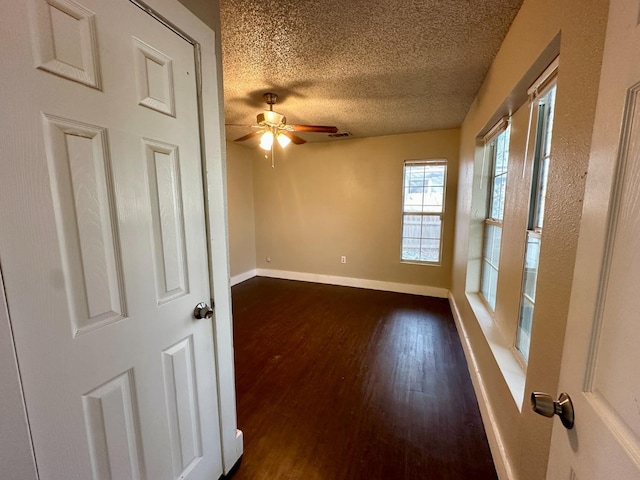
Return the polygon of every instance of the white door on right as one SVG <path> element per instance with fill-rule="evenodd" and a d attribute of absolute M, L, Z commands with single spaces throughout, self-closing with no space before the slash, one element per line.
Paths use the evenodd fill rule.
<path fill-rule="evenodd" d="M 558 420 L 554 422 L 547 479 L 564 480 L 640 479 L 640 24 L 640 3 L 636 0 L 611 0 L 610 10 L 577 257 L 559 388 L 571 395 L 575 409 L 575 427 L 567 431 Z"/>

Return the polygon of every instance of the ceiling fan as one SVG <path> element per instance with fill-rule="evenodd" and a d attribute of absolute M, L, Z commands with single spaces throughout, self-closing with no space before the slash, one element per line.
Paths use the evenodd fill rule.
<path fill-rule="evenodd" d="M 273 106 L 277 101 L 278 95 L 274 93 L 268 92 L 263 95 L 265 102 L 269 105 L 269 109 L 257 115 L 257 125 L 251 127 L 258 129 L 233 141 L 241 142 L 255 137 L 261 135 L 260 147 L 266 150 L 272 150 L 276 139 L 283 149 L 291 143 L 297 144 L 297 145 L 306 143 L 307 141 L 292 132 L 315 133 L 338 133 L 338 128 L 334 126 L 302 125 L 287 125 L 285 116 L 273 110 Z"/>

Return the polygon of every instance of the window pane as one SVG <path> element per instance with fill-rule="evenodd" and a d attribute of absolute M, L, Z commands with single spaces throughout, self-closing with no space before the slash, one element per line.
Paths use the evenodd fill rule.
<path fill-rule="evenodd" d="M 445 165 L 438 165 L 432 166 L 425 172 L 425 177 L 428 185 L 429 183 L 434 186 L 444 186 L 445 172 Z"/>
<path fill-rule="evenodd" d="M 421 212 L 422 208 L 423 198 L 422 186 L 419 189 L 411 187 L 413 188 L 405 188 L 404 197 L 404 212 Z"/>
<path fill-rule="evenodd" d="M 485 227 L 485 235 L 483 256 L 488 263 L 492 264 L 497 269 L 499 266 L 499 259 L 501 243 L 501 235 L 502 231 L 501 227 L 488 224 Z"/>
<path fill-rule="evenodd" d="M 441 213 L 443 208 L 445 170 L 445 165 L 412 165 L 406 167 L 405 178 L 404 201 L 404 212 Z"/>
<path fill-rule="evenodd" d="M 553 123 L 554 119 L 555 107 L 555 97 L 556 89 L 554 86 L 545 96 L 546 98 L 545 103 L 546 101 L 547 119 L 546 126 L 545 139 L 543 151 L 543 156 L 548 157 L 550 153 L 552 134 Z"/>
<path fill-rule="evenodd" d="M 441 220 L 439 216 L 426 215 L 422 217 L 422 222 L 421 237 L 429 239 L 440 239 Z"/>
<path fill-rule="evenodd" d="M 556 88 L 554 85 L 539 101 L 539 138 L 536 138 L 536 144 L 539 145 L 535 162 L 535 167 L 537 174 L 537 180 L 536 184 L 532 185 L 533 191 L 532 191 L 533 213 L 530 228 L 534 228 L 541 229 L 543 225 L 545 205 L 550 158 L 551 141 L 554 117 Z"/>
<path fill-rule="evenodd" d="M 483 252 L 483 264 L 481 282 L 481 293 L 492 310 L 495 310 L 495 306 L 497 285 L 498 271 L 502 228 L 491 224 L 485 224 L 485 236 Z"/>
<path fill-rule="evenodd" d="M 516 342 L 516 347 L 522 354 L 525 360 L 528 360 L 530 336 L 531 332 L 533 315 L 535 304 L 537 278 L 541 239 L 528 235 L 525 253 L 525 262 L 523 276 L 523 282 L 520 311 L 518 323 L 518 332 Z"/>
<path fill-rule="evenodd" d="M 434 215 L 404 215 L 402 250 L 402 260 L 420 261 L 429 262 L 438 262 L 440 254 L 441 222 L 441 217 Z"/>
<path fill-rule="evenodd" d="M 516 348 L 521 352 L 525 361 L 528 361 L 529 355 L 530 343 L 534 305 L 530 301 L 525 298 L 522 302 L 520 310 L 520 321 L 517 333 Z"/>
<path fill-rule="evenodd" d="M 525 256 L 525 263 L 523 285 L 523 293 L 533 300 L 535 301 L 538 266 L 540 250 L 540 239 L 532 237 L 529 237 L 527 241 Z"/>
<path fill-rule="evenodd" d="M 503 219 L 507 176 L 510 126 L 505 131 L 501 132 L 493 142 L 493 148 L 491 148 L 492 162 L 492 167 L 490 183 L 492 187 L 488 203 L 490 207 L 488 217 L 500 221 Z"/>
<path fill-rule="evenodd" d="M 496 268 L 496 270 L 499 266 L 502 228 L 495 226 L 491 226 L 490 231 L 491 229 L 492 241 L 492 249 L 490 253 L 491 261 Z"/>
<path fill-rule="evenodd" d="M 407 186 L 421 188 L 424 182 L 424 169 L 420 166 L 407 166 L 405 176 L 405 183 Z"/>
<path fill-rule="evenodd" d="M 493 183 L 493 191 L 491 207 L 490 217 L 497 220 L 502 220 L 503 218 L 506 183 L 507 178 L 506 174 L 503 174 L 494 178 Z"/>
<path fill-rule="evenodd" d="M 496 141 L 496 149 L 495 162 L 494 175 L 500 175 L 506 173 L 508 165 L 508 153 L 509 145 L 508 130 L 506 130 L 499 135 Z"/>
<path fill-rule="evenodd" d="M 438 186 L 427 186 L 424 191 L 423 202 L 423 212 L 427 213 L 428 212 L 439 213 L 442 211 L 443 203 L 443 191 L 444 187 Z"/>
<path fill-rule="evenodd" d="M 439 238 L 437 239 L 423 239 L 422 241 L 420 253 L 420 261 L 431 262 L 439 262 L 439 252 L 440 242 Z"/>
<path fill-rule="evenodd" d="M 403 238 L 409 238 L 407 237 L 416 238 L 420 239 L 421 227 L 421 215 L 404 215 L 403 228 Z"/>
<path fill-rule="evenodd" d="M 482 265 L 481 288 L 481 292 L 486 301 L 488 297 L 488 293 L 491 289 L 490 287 L 491 267 L 487 262 L 483 261 Z"/>
<path fill-rule="evenodd" d="M 546 196 L 548 175 L 549 163 L 549 158 L 543 158 L 540 166 L 539 173 L 540 179 L 537 193 L 536 204 L 534 227 L 541 229 L 543 225 L 545 206 L 545 200 Z"/>
<path fill-rule="evenodd" d="M 481 293 L 493 312 L 495 310 L 496 295 L 497 283 L 497 270 L 491 265 L 486 260 L 483 264 L 482 272 Z"/>
<path fill-rule="evenodd" d="M 420 255 L 420 249 L 419 247 L 415 248 L 411 247 L 403 247 L 402 254 L 402 260 L 413 261 L 419 261 Z"/>

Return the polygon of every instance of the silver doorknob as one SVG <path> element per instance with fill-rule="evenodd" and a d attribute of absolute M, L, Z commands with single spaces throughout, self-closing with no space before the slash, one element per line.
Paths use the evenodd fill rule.
<path fill-rule="evenodd" d="M 570 396 L 566 393 L 561 393 L 557 401 L 554 401 L 550 395 L 542 392 L 532 392 L 531 397 L 531 404 L 533 411 L 543 416 L 551 418 L 555 415 L 559 416 L 563 425 L 568 429 L 572 429 L 574 425 L 575 415 L 573 405 Z"/>
<path fill-rule="evenodd" d="M 214 312 L 212 308 L 208 306 L 205 302 L 202 302 L 197 304 L 194 310 L 194 317 L 197 319 L 209 318 L 208 319 L 212 318 Z"/>

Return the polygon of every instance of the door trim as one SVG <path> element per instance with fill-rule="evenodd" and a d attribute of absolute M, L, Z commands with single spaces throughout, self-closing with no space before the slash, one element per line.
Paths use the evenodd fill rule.
<path fill-rule="evenodd" d="M 193 45 L 195 58 L 203 185 L 205 208 L 205 226 L 207 234 L 207 248 L 211 299 L 215 305 L 213 324 L 214 358 L 216 375 L 223 469 L 224 474 L 228 474 L 243 454 L 243 432 L 237 428 L 237 418 L 235 388 L 228 234 L 226 172 L 224 144 L 224 120 L 222 107 L 222 63 L 216 46 L 220 41 L 220 32 L 214 32 L 177 0 L 133 0 L 128 0 Z M 171 20 L 163 15 L 161 11 L 171 12 Z M 189 28 L 181 28 L 181 24 L 188 24 Z"/>
<path fill-rule="evenodd" d="M 195 37 L 159 12 L 169 0 L 149 0 L 153 6 L 139 0 L 128 0 L 133 4 L 148 14 L 192 45 L 194 49 L 194 59 L 196 67 L 196 83 L 203 190 L 205 206 L 205 226 L 207 234 L 207 249 L 211 298 L 216 307 L 213 322 L 214 359 L 216 375 L 223 470 L 224 474 L 229 473 L 243 453 L 243 434 L 237 427 L 231 305 L 228 235 L 225 156 L 220 147 L 223 143 L 224 135 L 221 127 L 224 123 L 222 109 L 222 74 L 221 59 L 216 54 L 216 41 L 220 42 L 220 35 L 206 27 L 213 35 L 207 42 L 197 39 L 201 35 L 206 38 L 205 32 L 199 30 Z M 206 45 L 211 48 L 210 56 L 201 54 Z M 205 127 L 217 123 L 217 129 Z M 209 109 L 204 109 L 205 99 Z M 202 81 L 206 74 L 208 82 Z"/>

